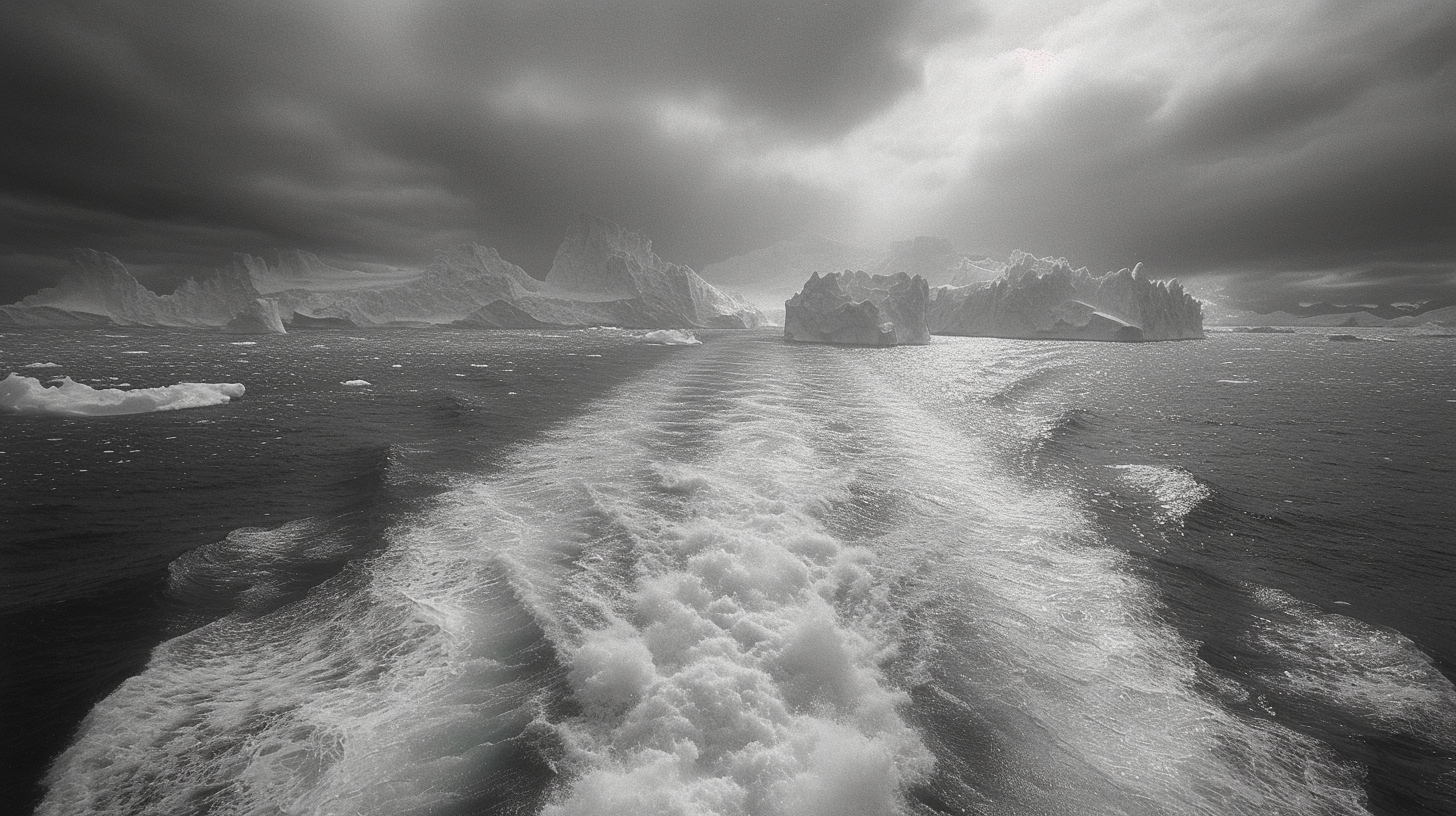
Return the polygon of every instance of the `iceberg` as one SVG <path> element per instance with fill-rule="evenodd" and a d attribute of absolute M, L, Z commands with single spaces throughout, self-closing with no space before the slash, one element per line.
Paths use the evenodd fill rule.
<path fill-rule="evenodd" d="M 15 304 L 0 306 L 0 326 L 26 328 L 79 328 L 113 326 L 184 328 L 220 328 L 244 312 L 260 296 L 247 273 L 234 267 L 224 268 L 208 281 L 188 279 L 171 294 L 159 295 L 146 288 L 114 256 L 92 250 L 78 250 L 73 257 L 73 271 L 56 286 L 36 293 Z"/>
<path fill-rule="evenodd" d="M 1143 275 L 1140 265 L 1100 276 L 1089 273 L 1085 268 L 1074 269 L 1062 258 L 1040 258 L 1017 251 L 1000 277 L 988 284 L 938 288 L 930 307 L 929 325 L 933 334 L 1031 339 L 1051 339 L 1131 342 L 1204 338 L 1201 303 L 1185 292 L 1177 281 L 1157 281 Z"/>
<path fill-rule="evenodd" d="M 900 273 L 893 275 L 872 275 L 860 270 L 823 274 L 813 273 L 802 289 L 785 304 L 785 339 L 798 342 L 877 346 L 928 343 L 930 338 L 928 325 L 929 285 L 923 277 Z"/>
<path fill-rule="evenodd" d="M 605 219 L 583 215 L 560 246 L 539 295 L 516 303 L 538 319 L 549 322 L 550 310 L 566 308 L 585 317 L 561 325 L 608 325 L 632 328 L 752 328 L 767 324 L 762 312 L 742 298 L 719 290 L 688 267 L 665 262 L 653 253 L 650 241 Z"/>
<path fill-rule="evenodd" d="M 200 407 L 222 404 L 244 395 L 245 387 L 238 383 L 182 383 L 162 387 L 125 390 L 118 388 L 96 389 L 66 377 L 60 378 L 56 387 L 46 387 L 37 379 L 10 373 L 0 384 L 0 408 L 17 413 L 36 413 L 69 416 L 98 416 L 132 414 Z"/>
<path fill-rule="evenodd" d="M 652 253 L 650 241 L 609 221 L 583 215 L 561 246 L 544 281 L 502 259 L 494 249 L 472 244 L 441 251 L 429 266 L 414 271 L 381 266 L 352 271 L 335 267 L 306 252 L 281 252 L 276 263 L 243 253 L 205 282 L 189 280 L 170 295 L 157 295 L 138 282 L 115 257 L 88 250 L 78 253 L 75 272 L 56 286 L 0 309 L 0 327 L 64 328 L 69 327 L 134 326 L 217 329 L 230 333 L 280 333 L 292 328 L 432 327 L 520 328 L 614 326 L 647 329 L 676 328 L 747 328 L 765 325 L 764 315 L 746 301 L 712 286 L 689 267 L 668 263 Z"/>
<path fill-rule="evenodd" d="M 224 332 L 232 334 L 282 334 L 286 332 L 276 301 L 263 298 L 256 298 L 247 304 L 242 312 L 227 323 L 223 328 Z"/>

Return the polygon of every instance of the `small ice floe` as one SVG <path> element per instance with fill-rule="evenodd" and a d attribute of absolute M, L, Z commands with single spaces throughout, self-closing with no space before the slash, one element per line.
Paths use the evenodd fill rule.
<path fill-rule="evenodd" d="M 245 388 L 241 383 L 181 383 L 163 387 L 123 390 L 119 387 L 99 389 L 62 377 L 56 387 L 45 387 L 38 379 L 12 374 L 0 381 L 0 408 L 19 413 L 37 413 L 70 416 L 100 416 L 144 413 L 224 404 L 244 394 Z"/>
<path fill-rule="evenodd" d="M 1217 383 L 1226 384 L 1250 384 L 1255 382 L 1251 380 L 1237 379 L 1221 379 L 1216 381 Z"/>
<path fill-rule="evenodd" d="M 233 341 L 229 344 L 237 346 L 250 346 L 257 345 L 257 341 Z"/>
<path fill-rule="evenodd" d="M 126 350 L 119 353 L 123 354 L 136 355 L 141 355 L 150 354 L 150 351 L 142 350 Z"/>
<path fill-rule="evenodd" d="M 668 345 L 701 345 L 701 341 L 695 337 L 692 333 L 674 329 L 650 331 L 641 336 L 641 342 L 649 344 Z"/>
<path fill-rule="evenodd" d="M 339 384 L 349 387 L 369 387 L 373 385 L 370 382 L 362 379 L 350 379 L 352 380 L 343 381 Z"/>
<path fill-rule="evenodd" d="M 484 368 L 489 367 L 489 364 L 479 363 L 473 363 L 469 366 L 476 368 Z"/>
<path fill-rule="evenodd" d="M 400 364 L 393 364 L 392 363 L 391 368 L 396 369 L 400 369 L 404 367 Z"/>
<path fill-rule="evenodd" d="M 22 368 L 32 369 L 49 368 L 61 368 L 60 364 L 52 362 L 33 362 L 24 365 Z"/>

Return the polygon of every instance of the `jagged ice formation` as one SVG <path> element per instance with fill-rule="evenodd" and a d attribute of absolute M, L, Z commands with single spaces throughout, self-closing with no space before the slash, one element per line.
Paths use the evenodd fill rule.
<path fill-rule="evenodd" d="M 1201 305 L 1175 281 L 1156 281 L 1143 275 L 1139 266 L 1097 276 L 1082 268 L 1073 270 L 1065 259 L 1039 259 L 1025 252 L 1016 252 L 1002 276 L 989 284 L 938 288 L 930 307 L 929 327 L 934 334 L 1013 338 L 1124 341 L 1195 339 L 1204 337 Z"/>
<path fill-rule="evenodd" d="M 785 305 L 785 338 L 792 341 L 854 345 L 886 346 L 929 343 L 930 334 L 927 319 L 929 303 L 929 285 L 920 275 L 912 277 L 902 272 L 895 275 L 871 275 L 860 270 L 825 274 L 813 273 L 799 294 L 794 295 Z"/>

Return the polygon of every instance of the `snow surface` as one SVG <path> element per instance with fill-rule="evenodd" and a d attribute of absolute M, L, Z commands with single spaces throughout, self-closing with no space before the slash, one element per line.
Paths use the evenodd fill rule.
<path fill-rule="evenodd" d="M 823 274 L 813 273 L 800 292 L 785 304 L 785 338 L 792 341 L 852 345 L 886 346 L 929 343 L 930 335 L 927 322 L 930 289 L 924 278 L 918 275 L 912 277 L 902 272 L 895 275 L 871 275 L 862 271 Z"/>
<path fill-rule="evenodd" d="M 37 413 L 70 416 L 94 416 L 134 414 L 218 405 L 244 395 L 245 387 L 238 383 L 182 383 L 162 387 L 125 390 L 118 388 L 96 389 L 66 377 L 60 378 L 56 387 L 46 387 L 37 379 L 10 373 L 0 384 L 0 408 L 17 413 Z"/>

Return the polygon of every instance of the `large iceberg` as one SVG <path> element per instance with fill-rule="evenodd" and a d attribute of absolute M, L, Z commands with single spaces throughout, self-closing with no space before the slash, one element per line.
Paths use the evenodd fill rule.
<path fill-rule="evenodd" d="M 540 294 L 519 304 L 538 319 L 570 325 L 611 325 L 635 328 L 750 328 L 766 324 L 760 311 L 745 300 L 717 289 L 688 267 L 665 262 L 653 253 L 650 240 L 603 219 L 583 215 L 559 248 Z M 575 309 L 581 316 L 563 321 L 556 312 Z"/>
<path fill-rule="evenodd" d="M 785 338 L 793 341 L 853 345 L 886 346 L 929 343 L 930 335 L 927 319 L 930 287 L 924 278 L 901 273 L 894 275 L 872 275 L 860 270 L 823 274 L 813 273 L 802 290 L 785 303 Z"/>
<path fill-rule="evenodd" d="M 189 280 L 169 295 L 157 295 L 138 282 L 115 257 L 87 250 L 78 254 L 76 271 L 59 285 L 0 309 L 0 327 L 142 326 L 221 329 L 233 333 L 283 332 L 286 328 L 455 326 L 489 328 L 618 326 L 632 328 L 750 328 L 767 322 L 752 304 L 713 287 L 689 268 L 660 260 L 644 237 L 604 220 L 584 215 L 562 244 L 544 282 L 501 258 L 494 249 L 471 244 L 440 252 L 430 266 L 413 270 L 374 266 L 359 270 L 337 268 L 306 252 L 281 252 L 276 263 L 243 253 L 205 282 Z"/>
<path fill-rule="evenodd" d="M 159 295 L 146 288 L 113 256 L 92 250 L 80 250 L 75 254 L 72 272 L 54 287 L 43 290 L 15 304 L 0 306 L 0 326 L 11 327 L 59 328 L 109 326 L 192 328 L 222 328 L 248 310 L 259 295 L 246 271 L 235 266 L 222 269 L 212 278 L 201 282 L 189 278 L 171 294 Z"/>
<path fill-rule="evenodd" d="M 1177 281 L 1157 281 L 1144 276 L 1139 267 L 1095 276 L 1084 268 L 1074 269 L 1063 259 L 1042 259 L 1017 251 L 1000 277 L 988 284 L 938 288 L 930 307 L 929 325 L 933 334 L 1013 338 L 1115 341 L 1141 341 L 1203 338 L 1202 311 L 1198 300 L 1185 292 Z"/>
<path fill-rule="evenodd" d="M 742 292 L 748 300 L 774 318 L 779 319 L 783 303 L 800 289 L 804 280 L 815 271 L 855 269 L 881 275 L 907 274 L 923 276 L 931 287 L 942 285 L 959 285 L 995 279 L 1006 266 L 979 254 L 964 252 L 942 237 L 920 236 L 882 246 L 865 246 L 837 241 L 813 233 L 777 242 L 767 247 L 711 264 L 702 268 L 702 276 L 710 282 Z"/>

